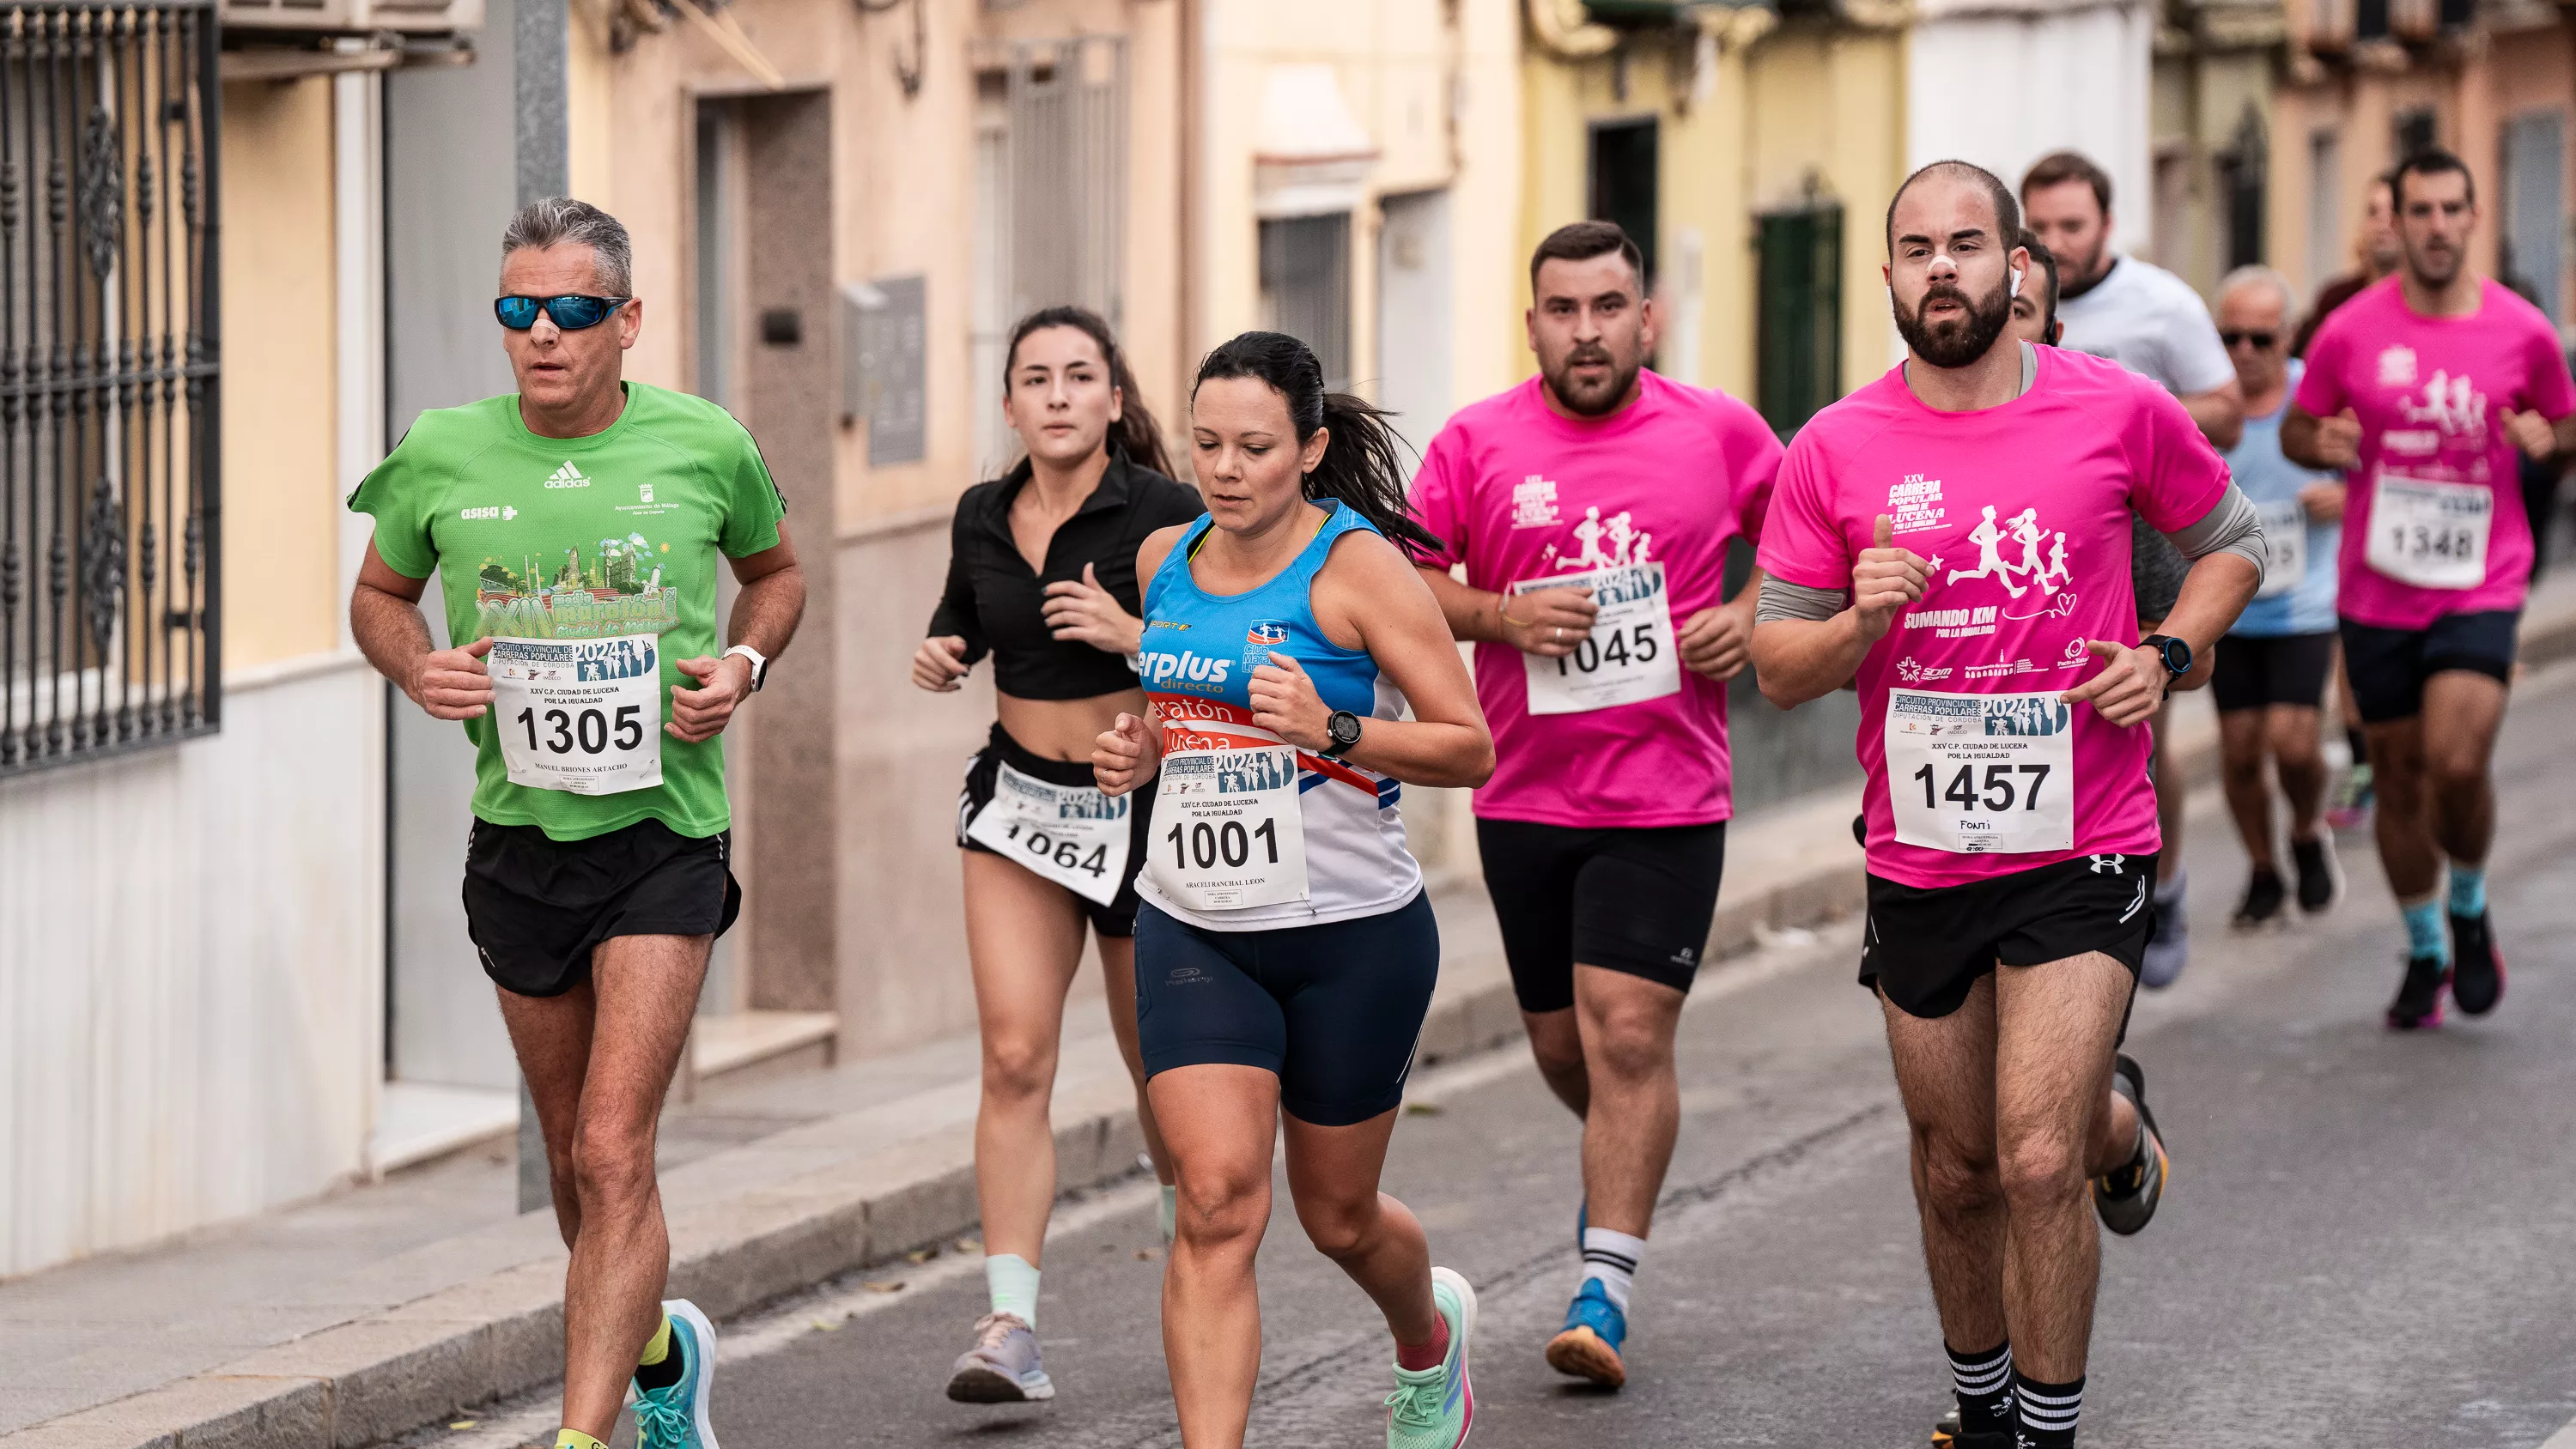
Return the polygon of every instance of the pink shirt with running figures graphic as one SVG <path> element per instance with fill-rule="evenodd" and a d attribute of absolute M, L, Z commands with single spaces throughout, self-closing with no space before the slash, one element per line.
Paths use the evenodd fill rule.
<path fill-rule="evenodd" d="M 1508 594 L 1518 585 L 1576 575 L 1594 587 L 1605 612 L 1592 637 L 1561 665 L 1494 640 L 1475 645 L 1477 693 L 1496 743 L 1497 767 L 1472 807 L 1479 817 L 1574 827 L 1651 827 L 1706 824 L 1732 816 L 1725 686 L 1679 666 L 1675 635 L 1695 612 L 1719 604 L 1730 539 L 1758 540 L 1783 449 L 1759 415 L 1738 399 L 1640 371 L 1638 398 L 1601 420 L 1565 418 L 1547 406 L 1538 377 L 1457 412 L 1429 446 L 1413 489 L 1415 514 L 1449 545 L 1438 564 L 1464 563 L 1469 586 Z"/>
<path fill-rule="evenodd" d="M 1988 410 L 1943 414 L 1918 401 L 1897 369 L 1823 410 L 1790 444 L 1758 557 L 1766 572 L 1803 587 L 1844 591 L 1881 514 L 1893 519 L 1893 541 L 1931 563 L 1926 591 L 1866 654 L 1856 676 L 1864 712 L 1856 752 L 1866 771 L 1867 858 L 1871 873 L 1915 888 L 1965 884 L 2085 855 L 2143 855 L 2159 849 L 2146 727 L 2122 728 L 2057 696 L 2100 670 L 2087 640 L 2138 641 L 2130 574 L 2130 508 L 2165 533 L 2195 524 L 2225 496 L 2229 472 L 2182 406 L 2159 386 L 2104 359 L 2039 347 L 2035 384 L 2019 399 Z M 1913 835 L 1942 832 L 1939 846 L 1900 841 L 1894 789 L 1904 789 Z M 1901 780 L 1889 778 L 1890 733 L 1909 751 Z M 2024 754 L 1977 754 L 1978 741 Z M 1891 733 L 1891 699 L 1904 706 Z"/>
<path fill-rule="evenodd" d="M 2534 411 L 2554 422 L 2576 411 L 2576 391 L 2554 327 L 2540 311 L 2492 279 L 2482 282 L 2479 311 L 2459 317 L 2421 317 L 2406 304 L 2401 279 L 2392 277 L 2366 289 L 2332 313 L 2314 339 L 2295 401 L 2308 414 L 2329 419 L 2349 407 L 2362 425 L 2339 548 L 2339 613 L 2359 624 L 2417 631 L 2448 614 L 2520 609 L 2526 597 L 2535 544 L 2519 486 L 2520 452 L 2503 431 L 2504 411 Z"/>

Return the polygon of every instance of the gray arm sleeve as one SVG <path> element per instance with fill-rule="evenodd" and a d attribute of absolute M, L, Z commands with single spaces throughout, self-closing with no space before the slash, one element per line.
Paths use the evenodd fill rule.
<path fill-rule="evenodd" d="M 2164 535 L 2185 557 L 2195 561 L 2217 552 L 2231 552 L 2245 558 L 2255 566 L 2259 578 L 2265 563 L 2265 546 L 2256 510 L 2238 486 L 2231 482 L 2222 498 L 2197 523 Z"/>
<path fill-rule="evenodd" d="M 1829 621 L 1845 607 L 1849 590 L 1819 589 L 1795 584 L 1766 574 L 1762 581 L 1756 612 L 1756 623 L 1785 619 L 1797 619 L 1820 622 Z"/>

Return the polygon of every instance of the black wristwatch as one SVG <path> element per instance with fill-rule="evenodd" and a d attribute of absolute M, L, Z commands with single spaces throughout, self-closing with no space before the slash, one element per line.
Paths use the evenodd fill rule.
<path fill-rule="evenodd" d="M 1327 729 L 1330 744 L 1318 754 L 1323 759 L 1338 759 L 1359 742 L 1361 735 L 1361 718 L 1349 710 L 1335 710 L 1328 716 Z"/>
<path fill-rule="evenodd" d="M 2156 650 L 2173 680 L 2189 674 L 2194 661 L 2193 651 L 2187 642 L 2169 635 L 2153 634 L 2142 639 L 2139 646 Z"/>

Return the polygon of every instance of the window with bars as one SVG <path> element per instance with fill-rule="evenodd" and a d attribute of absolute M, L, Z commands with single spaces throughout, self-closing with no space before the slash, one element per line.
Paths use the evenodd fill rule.
<path fill-rule="evenodd" d="M 143 748 L 214 730 L 220 718 L 216 195 L 218 114 L 217 27 L 210 0 L 121 0 L 116 4 L 27 4 L 0 10 L 0 776 Z"/>
<path fill-rule="evenodd" d="M 1020 316 L 1048 306 L 1074 304 L 1097 312 L 1117 328 L 1123 322 L 1128 131 L 1128 59 L 1123 36 L 1089 36 L 1072 39 L 1013 43 L 979 76 L 975 139 L 977 225 L 974 246 L 969 396 L 976 399 L 979 461 L 990 474 L 1014 454 L 1017 445 L 1001 415 L 1000 395 L 1009 331 Z"/>

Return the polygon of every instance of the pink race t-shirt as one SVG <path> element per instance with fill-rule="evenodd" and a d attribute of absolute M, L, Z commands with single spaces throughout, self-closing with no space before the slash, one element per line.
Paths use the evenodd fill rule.
<path fill-rule="evenodd" d="M 1441 564 L 1464 563 L 1469 586 L 1510 594 L 1516 585 L 1572 577 L 1592 588 L 1604 611 L 1592 637 L 1561 665 L 1491 640 L 1475 646 L 1478 695 L 1496 744 L 1497 770 L 1473 800 L 1479 817 L 1578 827 L 1652 827 L 1711 823 L 1731 817 L 1725 686 L 1679 667 L 1674 635 L 1694 612 L 1720 603 L 1729 540 L 1758 539 L 1782 447 L 1757 413 L 1737 399 L 1641 372 L 1639 398 L 1605 419 L 1570 420 L 1546 406 L 1537 377 L 1458 412 L 1431 443 L 1412 490 L 1416 516 L 1449 545 Z"/>
<path fill-rule="evenodd" d="M 2196 523 L 2225 496 L 2229 472 L 2183 408 L 2159 386 L 2104 359 L 2039 347 L 2035 384 L 2019 399 L 1988 410 L 1943 414 L 1920 403 L 1896 370 L 1823 410 L 1792 441 L 1772 505 L 1758 560 L 1766 572 L 1803 587 L 1844 590 L 1881 514 L 1893 519 L 1894 541 L 1930 561 L 1927 591 L 1866 654 L 1856 675 L 1864 712 L 1856 752 L 1866 770 L 1867 858 L 1871 873 L 1912 887 L 1956 886 L 2091 854 L 2148 854 L 2159 848 L 2146 727 L 2115 727 L 2086 704 L 2064 705 L 2057 695 L 2100 671 L 2087 640 L 2138 641 L 2130 569 L 2130 509 L 2166 533 Z M 1906 839 L 1900 839 L 1897 791 L 1905 791 Z"/>
<path fill-rule="evenodd" d="M 2359 624 L 2417 631 L 2447 614 L 2519 609 L 2524 603 L 2535 549 L 2519 485 L 2519 451 L 2503 432 L 2503 411 L 2536 411 L 2553 422 L 2576 411 L 2576 390 L 2554 329 L 2542 312 L 2491 279 L 2483 283 L 2479 311 L 2460 317 L 2421 317 L 2406 304 L 2401 279 L 2391 277 L 2364 290 L 2329 316 L 2312 343 L 2296 403 L 2320 419 L 2350 408 L 2361 423 L 2357 466 L 2351 477 L 2339 555 L 2339 612 Z"/>

